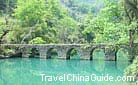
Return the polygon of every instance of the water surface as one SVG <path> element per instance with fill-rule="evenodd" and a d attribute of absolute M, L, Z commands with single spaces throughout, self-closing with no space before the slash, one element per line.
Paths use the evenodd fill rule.
<path fill-rule="evenodd" d="M 123 76 L 124 69 L 129 65 L 129 62 L 119 61 L 115 62 L 115 61 L 101 61 L 96 60 L 94 61 L 76 60 L 60 60 L 54 59 L 50 60 L 31 58 L 30 59 L 26 58 L 17 58 L 15 59 L 8 59 L 0 60 L 0 85 L 117 85 L 115 84 L 122 85 L 132 85 L 125 82 L 115 82 L 99 81 L 80 82 L 76 81 L 73 82 L 67 81 L 62 82 L 58 81 L 49 82 L 47 81 L 42 81 L 42 78 L 40 74 L 45 74 L 50 76 L 54 76 L 68 74 L 72 74 L 79 75 L 77 74 L 84 75 L 88 75 L 95 74 L 100 76 L 101 75 L 105 75 L 107 74 L 114 77 L 119 76 Z"/>

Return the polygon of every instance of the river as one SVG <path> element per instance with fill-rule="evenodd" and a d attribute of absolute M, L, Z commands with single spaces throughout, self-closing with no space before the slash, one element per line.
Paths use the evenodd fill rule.
<path fill-rule="evenodd" d="M 124 80 L 124 76 L 123 78 L 125 68 L 131 63 L 129 62 L 128 61 L 128 53 L 125 51 L 119 51 L 117 55 L 117 61 L 104 61 L 105 58 L 104 51 L 100 50 L 101 51 L 97 50 L 99 51 L 94 52 L 92 61 L 86 60 L 80 60 L 79 58 L 79 54 L 77 55 L 78 54 L 69 57 L 71 57 L 71 60 L 59 60 L 57 55 L 53 55 L 51 58 L 53 59 L 49 59 L 29 58 L 21 58 L 1 59 L 0 62 L 0 85 L 134 85 L 133 83 L 127 82 L 125 82 L 129 80 Z"/>

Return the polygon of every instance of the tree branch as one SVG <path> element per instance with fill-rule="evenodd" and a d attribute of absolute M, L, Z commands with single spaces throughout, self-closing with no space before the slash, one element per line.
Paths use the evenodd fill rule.
<path fill-rule="evenodd" d="M 31 37 L 31 32 L 32 34 L 33 30 L 36 26 L 39 22 L 39 20 L 38 20 L 35 25 L 35 26 L 31 27 L 27 35 L 25 36 L 24 37 L 21 42 L 21 44 L 23 44 L 25 39 L 29 37 L 30 35 Z"/>

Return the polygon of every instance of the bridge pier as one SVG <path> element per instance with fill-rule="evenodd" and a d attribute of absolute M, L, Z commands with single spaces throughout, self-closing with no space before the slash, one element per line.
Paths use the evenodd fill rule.
<path fill-rule="evenodd" d="M 47 55 L 44 49 L 40 49 L 42 50 L 39 50 L 39 54 L 41 59 L 46 59 L 47 58 L 46 54 Z"/>
<path fill-rule="evenodd" d="M 29 58 L 29 54 L 23 53 L 22 54 L 22 58 Z"/>
<path fill-rule="evenodd" d="M 105 60 L 108 61 L 116 61 L 116 56 L 117 58 L 116 53 L 116 49 L 114 48 L 106 47 L 105 50 Z"/>
<path fill-rule="evenodd" d="M 80 51 L 80 59 L 83 60 L 90 60 L 90 53 L 87 49 L 83 49 L 81 50 Z"/>
<path fill-rule="evenodd" d="M 63 49 L 58 51 L 58 57 L 59 55 L 58 59 L 67 59 L 66 51 Z"/>
<path fill-rule="evenodd" d="M 22 53 L 22 57 L 25 58 L 29 58 L 29 54 L 27 48 L 23 48 Z"/>

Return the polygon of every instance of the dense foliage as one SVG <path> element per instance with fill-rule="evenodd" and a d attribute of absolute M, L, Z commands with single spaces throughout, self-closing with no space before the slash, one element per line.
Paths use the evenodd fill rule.
<path fill-rule="evenodd" d="M 128 76 L 134 76 L 135 77 L 135 81 L 137 81 L 138 79 L 138 57 L 137 57 L 130 66 L 128 66 L 125 70 L 125 75 Z"/>
<path fill-rule="evenodd" d="M 14 2 L 14 10 L 13 7 L 5 6 L 8 8 L 13 8 L 12 12 L 8 11 L 7 13 L 3 14 L 1 14 L 1 18 L 4 19 L 0 21 L 1 27 L 1 35 L 3 34 L 5 29 L 6 29 L 6 31 L 10 29 L 12 31 L 8 31 L 1 41 L 4 43 L 38 43 L 42 43 L 91 43 L 95 42 L 96 43 L 128 43 L 128 36 L 129 38 L 128 31 L 131 26 L 135 26 L 134 22 L 133 25 L 129 24 L 130 23 L 125 20 L 125 13 L 124 9 L 120 3 L 116 1 L 104 0 L 104 2 L 99 0 L 100 1 L 91 0 L 93 1 L 73 0 L 42 0 L 18 0 Z M 1 11 L 5 10 L 4 9 L 3 10 L 1 6 Z M 9 3 L 10 0 L 6 2 Z M 41 42 L 38 41 L 40 40 Z"/>

